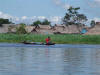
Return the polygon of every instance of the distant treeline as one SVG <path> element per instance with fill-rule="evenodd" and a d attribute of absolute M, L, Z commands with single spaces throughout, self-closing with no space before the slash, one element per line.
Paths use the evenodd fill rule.
<path fill-rule="evenodd" d="M 10 24 L 13 23 L 8 20 L 10 19 L 6 19 L 0 18 L 0 26 L 2 26 L 2 24 Z"/>
<path fill-rule="evenodd" d="M 46 19 L 43 21 L 38 20 L 34 22 L 33 22 L 32 26 L 36 26 L 40 24 L 43 25 L 50 25 L 52 23 Z"/>

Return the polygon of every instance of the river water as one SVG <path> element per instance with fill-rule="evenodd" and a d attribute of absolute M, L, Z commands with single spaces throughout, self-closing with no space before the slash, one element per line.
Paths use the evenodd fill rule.
<path fill-rule="evenodd" d="M 100 75 L 100 45 L 85 45 L 87 44 L 81 45 L 63 45 L 46 46 L 38 46 L 19 44 L 18 44 L 0 43 L 0 75 Z"/>

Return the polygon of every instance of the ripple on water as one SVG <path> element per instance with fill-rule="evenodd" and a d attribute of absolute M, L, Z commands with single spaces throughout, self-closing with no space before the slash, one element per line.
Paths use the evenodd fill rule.
<path fill-rule="evenodd" d="M 99 45 L 64 45 L 46 46 L 39 46 L 27 45 L 29 46 L 22 44 L 8 44 L 2 43 L 4 44 L 0 44 L 0 75 L 100 75 L 100 50 Z"/>

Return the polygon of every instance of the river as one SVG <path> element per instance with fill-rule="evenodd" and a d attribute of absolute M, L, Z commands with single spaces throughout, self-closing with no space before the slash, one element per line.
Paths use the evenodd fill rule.
<path fill-rule="evenodd" d="M 100 45 L 88 45 L 84 44 L 82 45 L 67 45 L 59 44 L 52 46 L 46 46 L 38 45 L 32 46 L 34 45 L 15 44 L 4 43 L 0 43 L 0 75 L 100 75 Z"/>

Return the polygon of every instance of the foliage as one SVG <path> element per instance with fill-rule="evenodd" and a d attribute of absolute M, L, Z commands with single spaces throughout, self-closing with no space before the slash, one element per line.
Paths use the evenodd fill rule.
<path fill-rule="evenodd" d="M 40 24 L 45 25 L 50 25 L 50 22 L 46 19 Z"/>
<path fill-rule="evenodd" d="M 23 23 L 18 24 L 20 25 L 24 25 L 25 26 L 27 24 Z"/>
<path fill-rule="evenodd" d="M 38 20 L 34 22 L 33 22 L 32 26 L 38 26 L 38 25 L 42 23 L 40 22 L 42 21 Z"/>
<path fill-rule="evenodd" d="M 33 22 L 32 26 L 37 26 L 41 24 L 42 25 L 50 25 L 51 21 L 50 23 L 46 18 L 42 23 L 40 20 L 38 20 L 34 22 Z"/>
<path fill-rule="evenodd" d="M 49 36 L 51 37 L 51 41 L 55 43 L 64 44 L 100 44 L 100 35 L 77 35 L 71 34 L 63 35 L 47 35 L 33 34 L 35 35 L 29 34 L 19 34 L 21 35 L 17 34 L 0 34 L 0 42 L 10 42 L 14 43 L 15 42 L 20 42 L 18 43 L 25 41 L 40 42 L 45 42 L 45 38 L 47 38 Z"/>
<path fill-rule="evenodd" d="M 95 22 L 94 20 L 91 20 L 91 24 L 90 22 L 91 27 L 94 27 L 96 23 Z"/>
<path fill-rule="evenodd" d="M 26 34 L 27 32 L 25 29 L 25 24 L 21 23 L 23 24 L 19 24 L 21 25 L 17 28 L 15 29 L 17 30 L 16 33 L 19 34 Z"/>
<path fill-rule="evenodd" d="M 67 25 L 74 25 L 72 24 L 79 26 L 79 25 L 83 25 L 83 23 L 87 21 L 87 17 L 83 14 L 79 14 L 78 9 L 79 11 L 80 7 L 75 8 L 71 7 L 66 11 L 68 11 L 64 17 L 63 19 L 63 23 Z"/>
<path fill-rule="evenodd" d="M 2 24 L 11 24 L 11 22 L 7 19 L 0 18 L 0 26 L 2 26 Z"/>

